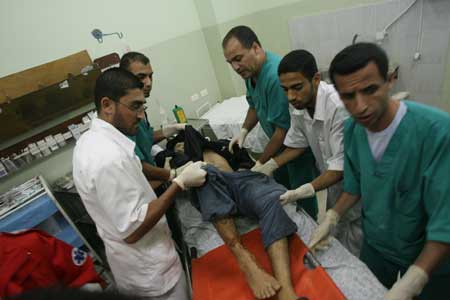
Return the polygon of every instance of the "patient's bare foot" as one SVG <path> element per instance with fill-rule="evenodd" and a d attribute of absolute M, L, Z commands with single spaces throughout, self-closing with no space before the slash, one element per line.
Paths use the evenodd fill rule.
<path fill-rule="evenodd" d="M 238 258 L 238 262 L 242 271 L 243 271 L 246 277 L 248 283 L 253 293 L 257 299 L 265 299 L 274 296 L 281 287 L 277 280 L 272 276 L 265 272 L 257 263 L 253 255 L 248 252 L 246 254 Z"/>
<path fill-rule="evenodd" d="M 294 300 L 298 299 L 298 297 L 295 292 L 292 286 L 288 287 L 282 287 L 279 291 L 277 295 L 277 299 L 280 300 Z"/>

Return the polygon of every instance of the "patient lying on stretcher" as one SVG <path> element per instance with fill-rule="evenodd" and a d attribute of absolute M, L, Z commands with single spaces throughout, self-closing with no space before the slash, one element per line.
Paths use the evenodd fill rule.
<path fill-rule="evenodd" d="M 259 299 L 265 299 L 274 296 L 280 300 L 290 300 L 297 299 L 291 280 L 289 256 L 288 237 L 297 231 L 296 225 L 286 214 L 278 200 L 280 195 L 286 190 L 282 185 L 278 184 L 271 178 L 259 173 L 255 173 L 248 170 L 234 172 L 227 161 L 221 155 L 206 149 L 203 153 L 203 160 L 209 164 L 206 168 L 208 174 L 207 181 L 203 187 L 194 189 L 195 197 L 193 203 L 200 211 L 204 220 L 212 222 L 225 244 L 230 248 L 254 295 Z M 242 244 L 233 219 L 235 215 L 243 215 L 257 220 L 262 231 L 263 243 L 271 262 L 273 272 L 273 276 L 265 272 L 252 255 Z"/>

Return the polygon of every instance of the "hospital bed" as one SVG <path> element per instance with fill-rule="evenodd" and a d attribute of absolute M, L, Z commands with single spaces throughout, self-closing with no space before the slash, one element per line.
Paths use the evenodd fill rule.
<path fill-rule="evenodd" d="M 366 299 L 375 300 L 379 299 L 382 300 L 386 290 L 370 271 L 365 264 L 346 250 L 336 239 L 332 238 L 330 247 L 327 251 L 317 254 L 317 258 L 321 264 L 348 300 L 362 300 Z M 181 222 L 181 228 L 184 241 L 189 249 L 196 249 L 196 257 L 201 257 L 210 251 L 222 245 L 223 242 L 213 225 L 209 222 L 202 221 L 200 213 L 191 204 L 189 200 L 189 193 L 183 193 L 178 196 L 176 202 L 176 209 L 178 217 Z M 297 212 L 294 205 L 288 204 L 285 209 L 289 216 L 294 220 L 298 227 L 298 235 L 303 241 L 308 242 L 316 224 L 305 212 L 301 211 Z M 236 218 L 236 224 L 237 228 L 241 234 L 249 232 L 257 227 L 256 222 L 246 218 Z"/>
<path fill-rule="evenodd" d="M 218 139 L 230 139 L 239 133 L 246 116 L 249 105 L 248 105 L 245 94 L 244 96 L 230 98 L 214 105 L 205 113 L 198 118 L 209 120 L 209 125 Z M 244 143 L 244 147 L 249 149 L 255 153 L 262 153 L 269 139 L 262 129 L 262 127 L 258 123 L 252 131 L 250 131 Z"/>

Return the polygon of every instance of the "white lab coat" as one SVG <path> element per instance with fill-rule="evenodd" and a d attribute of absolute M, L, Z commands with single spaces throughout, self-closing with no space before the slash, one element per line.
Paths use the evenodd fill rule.
<path fill-rule="evenodd" d="M 284 143 L 287 147 L 296 148 L 305 148 L 310 147 L 314 155 L 317 167 L 321 173 L 330 170 L 343 171 L 344 165 L 344 157 L 343 128 L 345 119 L 348 118 L 348 114 L 333 86 L 324 82 L 320 82 L 318 89 L 314 116 L 312 119 L 306 110 L 296 110 L 291 105 L 291 126 L 285 138 Z M 337 188 L 335 192 L 329 190 L 327 203 L 330 207 L 336 202 L 337 198 L 342 190 L 342 188 Z"/>
<path fill-rule="evenodd" d="M 182 267 L 175 249 L 165 217 L 160 220 L 147 234 L 134 244 L 128 244 L 123 241 L 140 226 L 146 215 L 149 202 L 157 198 L 142 172 L 142 164 L 134 152 L 135 143 L 129 139 L 110 124 L 98 118 L 92 121 L 90 130 L 81 136 L 74 150 L 73 163 L 73 173 L 75 185 L 88 212 L 96 224 L 98 232 L 105 244 L 108 261 L 119 289 L 144 297 L 158 296 L 163 294 L 174 287 L 181 275 Z"/>
<path fill-rule="evenodd" d="M 317 94 L 315 110 L 313 118 L 311 118 L 307 110 L 296 110 L 291 105 L 291 126 L 287 133 L 284 142 L 285 146 L 293 148 L 303 148 L 310 147 L 316 160 L 317 167 L 322 174 L 328 170 L 343 171 L 344 167 L 344 122 L 349 116 L 339 97 L 338 93 L 333 86 L 322 81 L 319 85 Z M 361 209 L 360 204 L 356 204 L 354 208 L 349 211 L 344 218 L 341 223 L 347 223 L 347 225 L 342 224 L 343 228 L 339 231 L 337 236 L 344 235 L 340 240 L 352 253 L 357 254 L 359 249 L 359 244 L 362 232 L 360 227 Z M 327 208 L 332 208 L 343 191 L 343 184 L 342 181 L 328 188 L 327 199 Z M 348 228 L 348 223 L 357 223 L 353 228 Z"/>

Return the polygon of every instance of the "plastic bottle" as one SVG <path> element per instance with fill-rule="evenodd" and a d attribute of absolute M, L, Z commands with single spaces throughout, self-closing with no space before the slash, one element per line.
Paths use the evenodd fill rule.
<path fill-rule="evenodd" d="M 183 109 L 182 107 L 175 105 L 175 106 L 172 110 L 178 123 L 187 123 L 187 119 Z"/>

